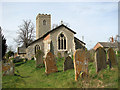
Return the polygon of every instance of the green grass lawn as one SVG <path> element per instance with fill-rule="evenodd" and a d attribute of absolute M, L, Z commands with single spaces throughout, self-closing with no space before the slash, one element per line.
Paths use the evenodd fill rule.
<path fill-rule="evenodd" d="M 52 73 L 48 75 L 45 74 L 45 68 L 35 68 L 35 62 L 34 60 L 28 61 L 25 63 L 20 65 L 16 65 L 15 70 L 15 74 L 16 72 L 17 76 L 3 76 L 2 81 L 2 87 L 5 88 L 118 88 L 118 70 L 117 66 L 115 66 L 111 69 L 110 70 L 108 66 L 107 69 L 100 71 L 97 75 L 95 71 L 95 67 L 94 63 L 89 63 L 89 77 L 87 78 L 81 79 L 83 78 L 79 78 L 79 79 L 76 83 L 75 78 L 74 69 L 68 70 L 64 72 L 63 71 L 63 60 L 61 59 L 60 61 L 60 58 L 57 62 L 58 72 L 54 73 Z"/>

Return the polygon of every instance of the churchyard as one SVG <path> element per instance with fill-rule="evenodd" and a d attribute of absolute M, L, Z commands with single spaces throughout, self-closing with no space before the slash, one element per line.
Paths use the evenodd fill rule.
<path fill-rule="evenodd" d="M 56 57 L 50 52 L 49 51 L 46 57 L 43 62 L 40 60 L 43 60 L 43 56 L 44 54 L 40 51 L 37 52 L 36 56 L 36 60 L 22 61 L 23 62 L 13 63 L 15 64 L 14 75 L 4 75 L 2 79 L 2 87 L 5 88 L 118 88 L 118 68 L 120 60 L 120 52 L 116 55 L 112 48 L 111 48 L 107 51 L 106 52 L 103 48 L 99 48 L 93 53 L 95 54 L 87 53 L 89 52 L 82 49 L 75 50 L 77 51 L 71 56 L 71 57 L 65 53 L 65 56 L 63 57 L 59 57 L 61 56 Z M 95 57 L 93 61 L 91 61 L 91 57 Z"/>

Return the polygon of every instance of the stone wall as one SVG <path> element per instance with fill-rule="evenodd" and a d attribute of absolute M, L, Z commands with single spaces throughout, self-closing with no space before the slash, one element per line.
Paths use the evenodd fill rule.
<path fill-rule="evenodd" d="M 47 32 L 50 30 L 51 30 L 51 15 L 43 14 L 38 14 L 36 18 L 36 39 L 40 38 L 42 36 Z M 43 25 L 43 21 L 45 20 L 46 21 L 46 25 Z"/>
<path fill-rule="evenodd" d="M 40 40 L 39 40 L 35 42 L 29 46 L 28 47 L 26 50 L 26 54 L 27 52 L 26 57 L 29 59 L 27 60 L 31 60 L 34 56 L 35 58 L 35 46 L 38 45 L 39 45 L 41 50 L 44 51 L 44 45 L 42 40 L 44 40 L 42 39 Z"/>
<path fill-rule="evenodd" d="M 78 50 L 76 49 L 81 49 L 81 48 L 85 49 L 85 46 L 78 40 L 74 38 L 75 40 L 74 39 L 75 45 L 75 49 Z"/>
<path fill-rule="evenodd" d="M 58 52 L 61 52 L 63 56 L 64 52 L 65 51 L 62 51 L 58 50 L 58 39 L 59 33 L 60 35 L 63 31 L 63 35 L 64 34 L 66 38 L 66 43 L 67 41 L 66 46 L 66 51 L 70 51 L 74 52 L 75 50 L 74 36 L 74 33 L 73 33 L 65 28 L 66 27 L 61 27 L 60 29 L 59 27 L 57 31 L 57 29 L 53 32 L 50 34 L 51 39 L 53 43 L 52 44 L 54 49 L 54 53 L 56 56 Z"/>

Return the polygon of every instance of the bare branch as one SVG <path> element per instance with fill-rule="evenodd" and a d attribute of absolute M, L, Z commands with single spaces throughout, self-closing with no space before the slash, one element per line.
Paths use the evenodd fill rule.
<path fill-rule="evenodd" d="M 31 43 L 32 40 L 33 42 L 35 33 L 34 28 L 34 24 L 30 21 L 32 20 L 23 20 L 23 24 L 19 26 L 18 25 L 19 31 L 16 33 L 18 34 L 18 38 L 14 40 L 16 41 L 15 42 L 21 45 L 22 44 L 23 46 L 23 43 L 26 47 L 29 43 Z"/>

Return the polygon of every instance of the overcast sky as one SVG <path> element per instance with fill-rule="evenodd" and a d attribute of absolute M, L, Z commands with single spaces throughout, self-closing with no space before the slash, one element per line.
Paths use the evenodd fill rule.
<path fill-rule="evenodd" d="M 2 3 L 2 22 L 3 20 L 1 27 L 2 25 L 3 32 L 7 40 L 8 47 L 10 45 L 14 46 L 14 50 L 17 46 L 13 39 L 17 37 L 17 35 L 16 33 L 18 29 L 18 26 L 22 24 L 22 20 L 24 19 L 26 20 L 30 18 L 36 27 L 36 18 L 37 14 L 41 13 L 42 14 L 51 14 L 51 25 L 54 24 L 59 24 L 61 20 L 66 23 L 69 23 L 70 28 L 76 32 L 78 34 L 74 35 L 81 40 L 82 40 L 82 36 L 84 36 L 84 42 L 86 43 L 86 47 L 89 49 L 93 48 L 97 42 L 104 42 L 108 41 L 109 37 L 113 36 L 114 38 L 118 33 L 118 3 L 116 2 L 93 2 L 55 2 L 57 3 L 53 2 L 34 2 L 36 3 L 25 2 L 21 3 L 21 2 L 6 2 Z"/>

